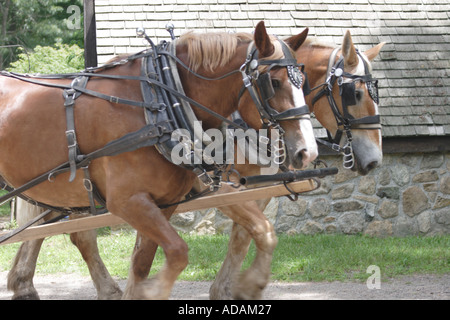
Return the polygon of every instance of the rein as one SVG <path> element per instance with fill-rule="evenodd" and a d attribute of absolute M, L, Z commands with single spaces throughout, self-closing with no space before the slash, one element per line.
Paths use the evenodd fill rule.
<path fill-rule="evenodd" d="M 74 79 L 78 77 L 96 77 L 117 80 L 130 80 L 143 81 L 157 86 L 196 106 L 203 111 L 208 113 L 226 123 L 237 128 L 244 129 L 244 127 L 240 126 L 219 114 L 211 110 L 194 100 L 186 96 L 157 80 L 146 77 L 140 76 L 110 75 L 88 72 L 73 73 L 54 75 L 33 75 L 21 74 L 5 71 L 0 71 L 0 75 L 39 85 L 69 90 L 72 89 L 78 92 L 82 93 L 114 103 L 119 104 L 126 104 L 128 105 L 151 109 L 153 106 L 144 102 L 125 99 L 114 96 L 104 94 L 75 85 L 65 85 L 49 83 L 36 80 L 37 79 Z"/>

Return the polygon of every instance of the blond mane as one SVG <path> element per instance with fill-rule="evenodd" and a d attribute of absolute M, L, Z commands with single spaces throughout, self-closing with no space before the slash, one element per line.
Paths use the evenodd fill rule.
<path fill-rule="evenodd" d="M 331 48 L 335 48 L 336 46 L 335 44 L 327 43 L 322 41 L 315 37 L 308 37 L 302 45 L 304 47 L 310 46 L 311 47 L 316 47 Z"/>
<path fill-rule="evenodd" d="M 187 45 L 189 58 L 189 66 L 195 73 L 199 68 L 203 68 L 209 71 L 212 71 L 217 68 L 226 66 L 232 59 L 235 56 L 237 47 L 240 42 L 249 43 L 253 40 L 253 35 L 249 33 L 234 33 L 218 32 L 197 34 L 193 32 L 188 32 L 180 37 L 177 44 L 182 45 Z M 276 49 L 272 57 L 267 57 L 267 59 L 280 58 L 281 47 L 276 46 Z"/>

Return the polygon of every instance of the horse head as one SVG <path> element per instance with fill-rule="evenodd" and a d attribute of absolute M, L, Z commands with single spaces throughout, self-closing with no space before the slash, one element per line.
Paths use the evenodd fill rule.
<path fill-rule="evenodd" d="M 249 72 L 251 79 L 247 79 L 255 83 L 256 90 L 251 89 L 252 85 L 244 83 L 247 89 L 239 100 L 239 111 L 244 121 L 255 129 L 271 127 L 277 129 L 281 139 L 279 140 L 285 154 L 284 165 L 300 169 L 305 167 L 317 157 L 318 153 L 309 114 L 309 109 L 306 104 L 302 88 L 305 81 L 305 77 L 296 61 L 294 52 L 306 39 L 307 31 L 291 39 L 291 41 L 286 43 L 275 37 L 268 35 L 264 23 L 260 22 L 255 29 L 254 38 L 254 51 L 250 45 L 247 58 L 248 63 L 244 69 Z M 257 108 L 250 106 L 256 104 Z"/>
<path fill-rule="evenodd" d="M 346 31 L 341 48 L 333 48 L 308 40 L 306 44 L 296 51 L 297 60 L 305 63 L 311 85 L 314 89 L 323 87 L 318 93 L 309 95 L 307 99 L 312 111 L 317 119 L 327 130 L 335 148 L 344 153 L 344 167 L 358 172 L 364 175 L 382 163 L 382 144 L 380 118 L 378 108 L 378 93 L 377 80 L 371 76 L 372 68 L 371 63 L 385 43 L 381 43 L 363 53 L 358 51 L 354 46 L 350 32 Z"/>

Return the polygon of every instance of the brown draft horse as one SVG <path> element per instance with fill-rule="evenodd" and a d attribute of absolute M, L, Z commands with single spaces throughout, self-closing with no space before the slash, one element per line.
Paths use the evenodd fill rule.
<path fill-rule="evenodd" d="M 356 104 L 349 106 L 350 114 L 356 123 L 352 128 L 353 141 L 352 145 L 355 163 L 351 169 L 358 171 L 361 175 L 365 175 L 381 163 L 382 159 L 381 132 L 379 124 L 368 120 L 378 115 L 378 107 L 374 93 L 370 93 L 366 82 L 373 81 L 367 74 L 371 69 L 370 63 L 378 54 L 384 44 L 383 42 L 359 56 L 351 38 L 350 32 L 346 32 L 340 52 L 332 62 L 331 66 L 342 57 L 344 62 L 343 67 L 348 77 L 354 76 Z M 252 274 L 252 268 L 240 273 L 242 263 L 247 253 L 252 238 L 246 229 L 234 221 L 226 258 L 210 290 L 210 299 L 259 299 L 269 279 L 261 278 L 259 274 Z M 297 61 L 305 63 L 305 70 L 308 75 L 311 87 L 321 87 L 326 84 L 331 54 L 336 48 L 308 39 L 296 52 Z M 338 127 L 335 116 L 326 97 L 317 99 L 313 104 L 315 94 L 310 94 L 307 98 L 308 104 L 321 124 L 332 133 L 332 137 L 335 137 Z M 245 211 L 256 217 L 264 217 L 263 211 L 271 199 L 252 201 L 220 208 L 225 215 L 232 216 Z M 144 279 L 148 274 L 151 264 L 149 251 L 155 252 L 156 246 L 138 234 L 138 241 L 144 241 L 146 245 L 135 250 L 134 254 L 146 255 L 147 260 L 140 260 L 141 272 L 134 275 Z M 244 164 L 235 166 L 241 175 L 259 175 L 261 168 L 255 165 Z M 338 107 L 340 113 L 344 114 L 339 87 L 336 82 L 332 88 L 332 95 Z M 251 125 L 256 125 L 252 116 L 247 113 L 241 117 Z M 237 191 L 229 186 L 225 186 L 217 192 L 224 193 Z M 347 143 L 348 137 L 343 136 L 338 142 L 342 147 Z M 242 279 L 254 276 L 254 282 L 243 282 Z M 359 125 L 357 119 L 365 119 L 366 124 Z M 274 234 L 273 239 L 274 246 L 277 241 Z M 253 262 L 252 267 L 257 267 Z M 267 269 L 266 274 L 271 272 Z"/>
<path fill-rule="evenodd" d="M 161 210 L 158 205 L 177 202 L 189 192 L 196 178 L 192 172 L 168 162 L 154 147 L 146 147 L 134 151 L 94 160 L 89 167 L 91 180 L 95 183 L 104 199 L 110 212 L 122 218 L 142 235 L 135 245 L 125 298 L 168 298 L 174 282 L 188 262 L 186 245 L 167 220 L 175 208 Z M 65 114 L 61 89 L 38 86 L 7 77 L 0 77 L 0 148 L 5 156 L 0 159 L 0 174 L 12 186 L 19 186 L 47 171 L 67 161 L 67 150 Z M 86 154 L 102 147 L 109 142 L 142 128 L 146 123 L 141 108 L 107 101 L 83 95 L 76 100 L 75 115 L 78 143 L 82 153 Z M 204 61 L 213 61 L 210 65 L 202 64 L 197 71 L 208 77 L 214 78 L 240 68 L 245 61 L 251 36 L 231 35 L 194 37 L 194 41 L 199 47 Z M 188 96 L 215 111 L 225 118 L 236 110 L 242 81 L 239 74 L 234 74 L 219 81 L 206 81 L 199 79 L 186 70 L 179 69 L 185 92 Z M 89 205 L 89 200 L 83 185 L 82 177 L 78 174 L 73 182 L 68 183 L 68 174 L 64 173 L 27 191 L 25 195 L 37 201 L 59 207 L 80 207 Z M 275 244 L 273 228 L 267 220 L 233 214 L 231 218 L 246 229 L 253 237 L 261 254 L 255 260 L 254 267 L 249 277 L 243 277 L 242 281 L 250 283 L 247 290 L 253 290 L 253 276 L 269 279 L 270 261 Z M 280 84 L 270 102 L 270 106 L 279 113 L 297 107 L 304 102 L 303 94 L 291 84 L 287 70 L 283 68 L 272 68 L 270 72 L 271 78 L 277 80 Z M 281 124 L 286 133 L 286 144 L 293 167 L 302 168 L 314 159 L 307 152 L 317 147 L 305 144 L 310 140 L 303 138 L 299 121 L 287 120 Z M 138 81 L 132 79 L 119 81 L 93 78 L 87 85 L 88 89 L 110 95 L 120 95 L 122 99 L 142 100 Z M 285 56 L 279 41 L 268 35 L 263 23 L 258 23 L 253 38 L 261 61 L 281 59 Z M 152 247 L 161 246 L 166 256 L 166 264 L 154 278 L 147 280 L 142 277 L 148 271 L 141 268 L 142 263 L 148 264 L 153 257 L 147 257 L 149 243 Z M 102 73 L 128 76 L 140 74 L 141 61 L 138 59 Z M 177 45 L 177 57 L 187 65 L 194 60 L 192 47 L 188 42 Z M 218 127 L 221 121 L 207 113 L 195 110 L 196 115 L 206 129 Z M 298 36 L 297 43 L 289 42 L 294 51 L 305 39 Z M 67 84 L 67 80 L 47 80 L 51 82 Z M 230 38 L 234 45 L 231 49 L 225 45 Z M 36 292 L 25 292 L 30 298 Z M 212 52 L 216 53 L 209 59 L 205 58 Z M 20 290 L 20 284 L 12 289 Z M 18 269 L 24 266 L 16 263 Z"/>
<path fill-rule="evenodd" d="M 351 115 L 356 119 L 371 116 L 378 115 L 378 105 L 371 96 L 365 82 L 360 80 L 367 72 L 372 70 L 370 64 L 379 53 L 385 43 L 381 43 L 358 56 L 349 31 L 344 36 L 342 46 L 332 63 L 338 60 L 341 55 L 344 60 L 344 71 L 350 74 L 357 75 L 355 86 L 358 91 L 356 104 L 349 107 Z M 233 297 L 236 279 L 249 248 L 251 240 L 246 230 L 234 222 L 228 247 L 228 252 L 220 270 L 210 289 L 210 299 L 229 299 Z M 382 163 L 382 147 L 381 130 L 373 130 L 373 128 L 356 127 L 352 129 L 353 143 L 353 152 L 355 159 L 355 165 L 350 169 L 357 170 L 359 174 L 364 175 Z M 311 87 L 321 87 L 327 80 L 331 54 L 337 48 L 321 43 L 315 39 L 308 38 L 296 52 L 297 60 L 305 64 L 305 71 L 308 75 Z M 335 136 L 338 129 L 338 125 L 329 103 L 325 97 L 314 100 L 316 96 L 312 93 L 305 98 L 308 104 L 321 124 Z M 221 211 L 229 216 L 230 211 L 238 212 L 244 210 L 258 210 L 262 213 L 271 199 L 269 199 L 244 203 L 238 206 L 220 207 Z M 339 108 L 339 113 L 344 114 L 340 96 L 339 87 L 336 83 L 333 87 L 332 94 Z M 259 173 L 259 168 L 247 164 L 245 168 L 237 168 L 243 174 L 254 175 Z M 339 142 L 342 146 L 347 142 L 344 136 Z M 363 58 L 369 66 L 369 70 L 365 70 Z M 233 192 L 232 187 L 227 189 L 220 192 Z"/>
<path fill-rule="evenodd" d="M 210 290 L 210 298 L 215 299 L 228 299 L 232 298 L 245 299 L 259 299 L 269 279 L 254 272 L 252 268 L 264 267 L 265 265 L 255 265 L 256 259 L 248 270 L 240 272 L 241 267 L 252 238 L 248 231 L 234 220 L 227 256 Z M 355 48 L 349 32 L 346 33 L 342 46 L 341 55 L 344 60 L 344 70 L 349 75 L 355 75 L 355 90 L 359 90 L 359 97 L 356 104 L 351 106 L 351 114 L 355 120 L 378 115 L 378 106 L 369 92 L 367 85 L 363 80 L 371 80 L 368 78 L 364 78 L 371 69 L 365 70 L 364 65 L 370 63 L 378 54 L 384 43 L 378 45 L 359 56 Z M 356 164 L 352 169 L 364 175 L 381 163 L 382 159 L 381 144 L 381 133 L 376 123 L 362 126 L 358 125 L 353 128 L 353 150 Z M 326 82 L 329 60 L 332 52 L 335 48 L 317 43 L 308 39 L 296 52 L 297 59 L 305 64 L 305 70 L 310 78 L 311 86 L 318 86 Z M 147 276 L 152 262 L 150 251 L 155 252 L 157 246 L 138 233 L 137 241 L 144 244 L 134 250 L 135 257 L 145 256 L 146 260 L 139 260 L 140 266 L 139 270 L 128 278 L 137 277 L 144 280 Z M 222 212 L 228 216 L 236 215 L 246 210 L 249 215 L 263 219 L 263 212 L 270 199 L 258 201 L 251 201 L 235 205 L 220 208 Z M 314 108 L 314 112 L 319 121 L 335 136 L 337 129 L 335 117 L 326 99 L 318 99 Z M 237 170 L 243 175 L 254 175 L 260 173 L 260 167 L 253 165 L 236 165 Z M 343 113 L 338 85 L 333 86 L 332 94 L 341 113 Z M 225 185 L 218 192 L 233 192 L 237 190 Z M 251 124 L 254 118 L 247 113 L 242 118 Z M 310 94 L 308 101 L 311 107 L 314 95 Z M 272 239 L 274 247 L 277 242 L 274 234 Z M 255 280 L 251 282 L 242 281 L 251 277 Z M 342 137 L 341 146 L 348 142 Z M 266 276 L 270 273 L 270 269 L 265 271 Z"/>
<path fill-rule="evenodd" d="M 248 233 L 239 224 L 234 224 L 230 240 L 228 254 L 216 279 L 210 290 L 211 298 L 216 299 L 228 299 L 232 297 L 231 290 L 232 282 L 235 276 L 239 271 L 248 249 L 251 239 Z M 122 294 L 116 283 L 112 280 L 99 255 L 95 239 L 96 231 L 88 231 L 70 235 L 71 239 L 78 247 L 89 268 L 100 299 L 111 299 L 120 298 Z M 10 288 L 14 288 L 15 297 L 20 297 L 20 293 L 33 292 L 34 297 L 38 296 L 32 284 L 32 279 L 40 246 L 43 240 L 37 240 L 24 243 L 16 258 L 16 262 L 9 275 Z M 335 47 L 326 45 L 312 39 L 307 39 L 305 43 L 296 51 L 299 62 L 305 62 L 312 88 L 325 82 L 327 76 L 328 60 Z M 361 135 L 361 140 L 373 144 L 366 149 L 366 154 L 370 155 L 368 163 L 375 161 L 381 161 L 380 156 L 381 145 L 378 131 L 368 130 L 354 130 L 354 136 Z M 314 105 L 314 112 L 319 121 L 331 132 L 336 132 L 336 122 L 326 98 L 321 98 Z M 270 199 L 268 199 L 264 201 L 246 203 L 239 206 L 232 206 L 221 208 L 222 211 L 257 210 L 263 211 Z M 374 114 L 374 110 L 370 113 L 371 108 L 376 108 L 366 90 L 359 107 L 361 111 L 368 110 L 366 115 Z M 242 174 L 250 175 L 259 173 L 259 168 L 253 165 L 239 167 Z M 383 43 L 365 52 L 366 57 L 371 61 L 376 57 L 383 45 Z M 342 44 L 348 51 L 355 52 L 350 34 L 347 33 Z M 333 91 L 334 99 L 339 103 L 340 95 L 335 84 Z M 219 192 L 233 192 L 235 189 L 224 186 Z M 355 60 L 347 54 L 347 63 L 355 64 Z M 314 95 L 310 94 L 306 99 L 311 106 Z M 27 211 L 18 209 L 19 219 Z M 142 277 L 145 277 L 145 270 L 149 270 L 149 266 L 144 268 Z M 245 117 L 246 122 L 251 122 L 251 118 Z M 25 203 L 31 209 L 38 208 Z M 367 172 L 360 169 L 361 175 Z M 151 253 L 148 258 L 151 264 Z M 18 268 L 18 264 L 26 267 Z M 24 279 L 19 283 L 18 278 Z M 339 107 L 342 113 L 342 106 Z M 359 86 L 363 86 L 362 82 Z"/>

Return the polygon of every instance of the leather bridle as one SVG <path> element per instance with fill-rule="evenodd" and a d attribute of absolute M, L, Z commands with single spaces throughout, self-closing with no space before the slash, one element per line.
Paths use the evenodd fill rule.
<path fill-rule="evenodd" d="M 336 56 L 339 49 L 337 47 L 330 56 L 328 65 L 326 82 L 312 89 L 322 88 L 314 97 L 312 101 L 312 107 L 321 97 L 326 96 L 337 123 L 338 128 L 333 138 L 330 132 L 327 129 L 328 141 L 322 139 L 316 138 L 318 142 L 344 154 L 344 168 L 351 169 L 355 164 L 352 147 L 352 129 L 365 130 L 381 130 L 380 114 L 356 118 L 348 112 L 348 106 L 356 104 L 355 91 L 355 82 L 358 81 L 365 83 L 368 89 L 371 99 L 377 104 L 379 103 L 378 88 L 377 83 L 379 81 L 371 76 L 367 61 L 363 58 L 360 52 L 356 50 L 358 55 L 364 63 L 365 75 L 359 75 L 351 74 L 344 71 L 344 57 L 340 57 L 336 62 Z M 338 84 L 341 98 L 343 113 L 340 112 L 332 93 L 334 83 Z M 339 145 L 344 131 L 347 138 L 346 144 L 342 147 Z"/>
<path fill-rule="evenodd" d="M 243 77 L 244 86 L 239 95 L 239 99 L 245 90 L 248 91 L 257 108 L 264 126 L 269 127 L 271 126 L 283 131 L 279 125 L 279 121 L 295 120 L 302 119 L 310 113 L 309 108 L 306 104 L 280 112 L 277 111 L 270 106 L 269 101 L 275 94 L 270 74 L 270 70 L 275 67 L 286 67 L 289 79 L 292 85 L 301 90 L 303 82 L 302 72 L 300 70 L 301 64 L 298 64 L 290 49 L 282 40 L 278 39 L 283 50 L 284 58 L 273 60 L 266 60 L 258 59 L 258 52 L 253 43 L 249 45 L 247 59 L 240 69 Z M 261 65 L 269 66 L 265 72 L 260 74 L 257 67 Z"/>

